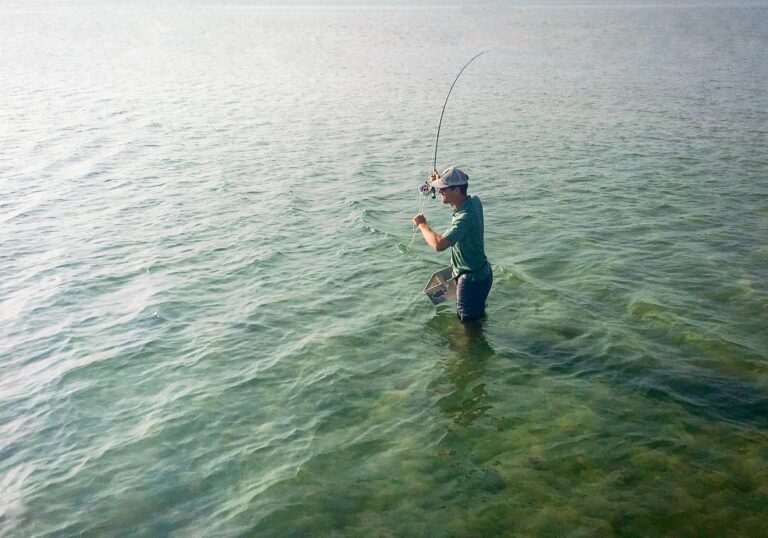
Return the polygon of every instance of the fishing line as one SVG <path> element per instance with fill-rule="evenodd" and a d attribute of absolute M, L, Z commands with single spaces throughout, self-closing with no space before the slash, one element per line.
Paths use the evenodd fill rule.
<path fill-rule="evenodd" d="M 407 245 L 406 251 L 410 252 L 411 249 L 416 239 L 417 226 L 414 223 L 412 226 L 412 239 L 408 246 Z M 418 214 L 423 214 L 424 201 L 427 196 L 419 196 L 420 200 L 420 208 Z"/>

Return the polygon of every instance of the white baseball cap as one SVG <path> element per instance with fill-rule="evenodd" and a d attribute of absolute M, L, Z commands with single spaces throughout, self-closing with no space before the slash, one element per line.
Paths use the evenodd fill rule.
<path fill-rule="evenodd" d="M 445 170 L 437 179 L 430 183 L 431 187 L 438 189 L 463 185 L 467 185 L 469 177 L 464 172 L 457 168 L 452 166 Z"/>

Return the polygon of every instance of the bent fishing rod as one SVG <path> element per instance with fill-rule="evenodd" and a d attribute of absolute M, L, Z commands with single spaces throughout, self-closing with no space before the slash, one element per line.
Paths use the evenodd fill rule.
<path fill-rule="evenodd" d="M 437 170 L 436 166 L 439 137 L 445 110 L 452 91 L 456 83 L 466 68 L 477 58 L 488 51 L 481 51 L 470 59 L 461 69 L 455 78 L 449 90 L 444 102 L 441 113 L 436 136 L 432 170 L 432 174 L 437 174 Z M 429 183 L 428 179 L 423 186 L 422 184 L 421 191 L 425 196 L 431 194 L 433 199 L 435 198 L 435 189 Z"/>

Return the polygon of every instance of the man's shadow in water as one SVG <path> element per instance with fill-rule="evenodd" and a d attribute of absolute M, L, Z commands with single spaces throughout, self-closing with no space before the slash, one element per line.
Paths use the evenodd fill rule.
<path fill-rule="evenodd" d="M 482 417 L 491 406 L 487 404 L 487 394 L 484 374 L 488 360 L 496 354 L 486 339 L 484 332 L 485 318 L 462 324 L 453 313 L 446 310 L 439 313 L 428 321 L 425 328 L 426 333 L 435 337 L 446 344 L 451 353 L 441 359 L 444 372 L 430 383 L 430 390 L 441 396 L 437 401 L 437 405 L 443 412 L 452 417 L 457 425 L 470 426 L 478 419 Z"/>
<path fill-rule="evenodd" d="M 494 468 L 478 465 L 472 458 L 473 447 L 482 439 L 487 439 L 487 429 L 490 425 L 485 414 L 493 407 L 488 401 L 485 378 L 488 364 L 497 355 L 485 337 L 485 319 L 463 324 L 458 321 L 454 312 L 447 310 L 440 312 L 426 324 L 426 332 L 438 342 L 443 342 L 449 353 L 441 353 L 439 360 L 444 371 L 429 384 L 429 391 L 436 398 L 435 406 L 453 421 L 437 447 L 437 457 L 443 464 L 442 471 L 436 474 L 441 495 L 471 503 L 478 493 L 496 494 L 508 487 L 506 482 Z"/>

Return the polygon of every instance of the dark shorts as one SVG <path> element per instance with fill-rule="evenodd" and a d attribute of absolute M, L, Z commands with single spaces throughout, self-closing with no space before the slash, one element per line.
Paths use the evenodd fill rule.
<path fill-rule="evenodd" d="M 485 311 L 486 301 L 493 283 L 493 277 L 491 272 L 491 276 L 487 279 L 476 281 L 473 279 L 468 279 L 466 274 L 460 275 L 457 279 L 457 293 L 456 297 L 457 305 L 457 315 L 462 322 L 470 321 L 482 317 Z"/>

